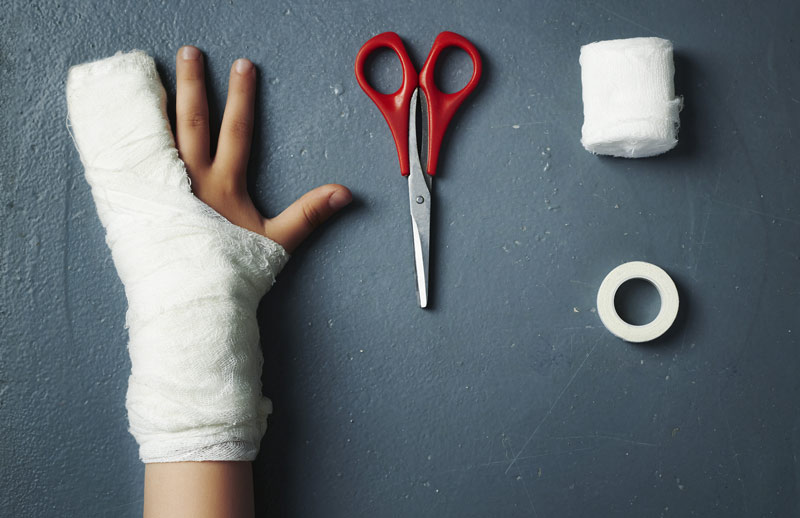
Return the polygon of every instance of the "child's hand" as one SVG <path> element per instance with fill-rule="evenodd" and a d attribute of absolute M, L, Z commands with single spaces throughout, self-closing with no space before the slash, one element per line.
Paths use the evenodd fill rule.
<path fill-rule="evenodd" d="M 202 53 L 192 45 L 179 49 L 176 59 L 177 93 L 176 98 L 176 144 L 192 182 L 192 191 L 200 199 L 234 224 L 265 236 L 280 244 L 291 253 L 313 229 L 353 199 L 350 190 L 340 185 L 325 185 L 308 192 L 275 218 L 266 219 L 256 209 L 247 191 L 246 174 L 254 120 L 255 68 L 248 59 L 238 59 L 231 68 L 228 95 L 215 156 L 210 156 L 209 122 Z"/>

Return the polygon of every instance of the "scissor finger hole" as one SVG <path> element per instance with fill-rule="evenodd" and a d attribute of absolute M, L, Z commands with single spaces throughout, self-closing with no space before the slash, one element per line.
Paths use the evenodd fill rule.
<path fill-rule="evenodd" d="M 473 74 L 473 63 L 468 53 L 457 47 L 449 47 L 443 49 L 436 62 L 434 72 L 434 80 L 438 89 L 444 93 L 454 93 L 459 91 L 467 85 Z"/>
<path fill-rule="evenodd" d="M 391 49 L 387 47 L 383 47 L 377 49 L 368 56 L 364 63 L 364 74 L 369 84 L 374 89 L 380 93 L 385 94 L 393 94 L 401 88 L 403 79 L 402 64 L 396 53 Z"/>

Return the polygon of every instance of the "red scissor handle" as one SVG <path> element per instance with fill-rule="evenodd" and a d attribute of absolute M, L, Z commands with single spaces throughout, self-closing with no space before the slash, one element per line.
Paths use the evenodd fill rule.
<path fill-rule="evenodd" d="M 403 176 L 409 175 L 409 156 L 408 152 L 410 100 L 414 90 L 418 85 L 418 75 L 399 36 L 393 32 L 384 32 L 368 40 L 361 48 L 357 55 L 355 66 L 355 75 L 360 86 L 378 107 L 390 127 L 397 149 L 401 172 Z M 393 50 L 401 61 L 403 76 L 402 86 L 393 94 L 384 94 L 377 91 L 369 84 L 364 71 L 364 65 L 369 55 L 376 50 L 384 47 Z"/>
<path fill-rule="evenodd" d="M 440 146 L 448 125 L 458 108 L 469 94 L 475 89 L 482 73 L 482 63 L 478 52 L 474 45 L 461 35 L 446 30 L 438 35 L 424 64 L 419 76 L 419 83 L 426 97 L 428 112 L 427 173 L 431 176 L 435 175 Z M 434 73 L 436 62 L 442 51 L 449 47 L 456 47 L 465 51 L 471 58 L 473 65 L 473 75 L 465 87 L 455 93 L 447 94 L 441 92 L 435 84 Z"/>

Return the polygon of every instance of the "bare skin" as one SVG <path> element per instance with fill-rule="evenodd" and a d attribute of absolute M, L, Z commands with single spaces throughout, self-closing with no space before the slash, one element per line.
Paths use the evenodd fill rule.
<path fill-rule="evenodd" d="M 187 46 L 180 49 L 176 57 L 177 92 L 176 97 L 176 140 L 178 149 L 192 182 L 192 190 L 196 196 L 234 224 L 265 236 L 279 243 L 290 253 L 308 236 L 311 231 L 352 200 L 352 195 L 346 187 L 334 184 L 320 186 L 308 192 L 274 218 L 266 218 L 258 212 L 247 191 L 246 174 L 254 122 L 255 68 L 249 60 L 239 59 L 231 67 L 228 94 L 215 156 L 210 157 L 210 133 L 202 54 L 196 47 Z M 145 465 L 144 514 L 146 518 L 169 517 L 173 518 L 250 517 L 254 515 L 252 470 L 250 462 L 227 461 L 198 462 L 153 463 Z"/>

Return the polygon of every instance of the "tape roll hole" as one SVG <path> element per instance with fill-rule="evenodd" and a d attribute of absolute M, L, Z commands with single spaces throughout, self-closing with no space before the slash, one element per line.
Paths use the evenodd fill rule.
<path fill-rule="evenodd" d="M 647 280 L 640 278 L 633 278 L 620 285 L 615 294 L 614 299 L 615 310 L 621 319 L 631 325 L 641 326 L 651 323 L 658 315 L 661 308 L 661 297 L 655 285 Z"/>

